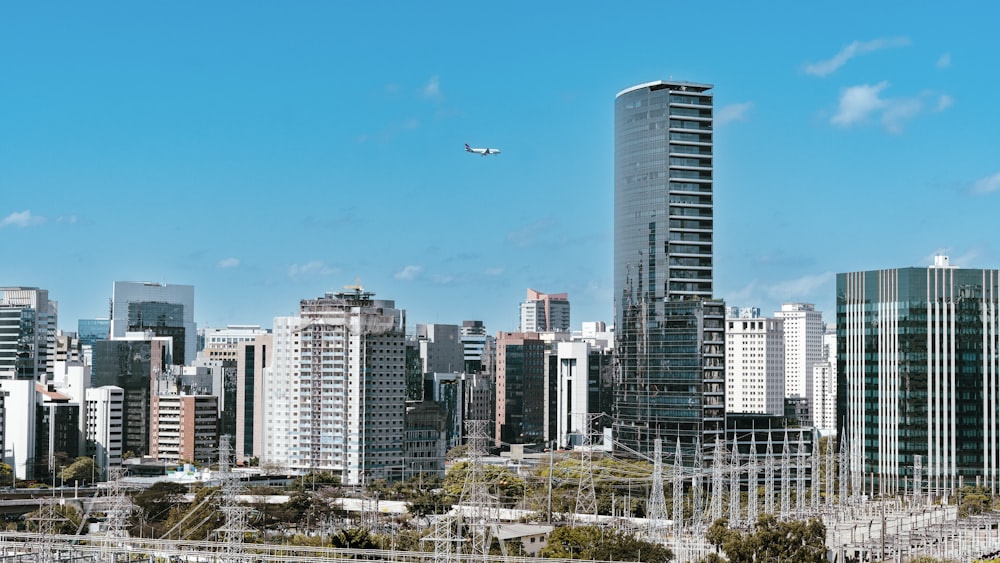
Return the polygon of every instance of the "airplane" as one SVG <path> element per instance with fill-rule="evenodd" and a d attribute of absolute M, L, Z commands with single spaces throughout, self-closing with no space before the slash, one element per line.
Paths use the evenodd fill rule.
<path fill-rule="evenodd" d="M 478 154 L 484 156 L 500 154 L 501 151 L 499 149 L 491 148 L 471 148 L 466 142 L 465 146 L 465 150 L 468 152 Z"/>

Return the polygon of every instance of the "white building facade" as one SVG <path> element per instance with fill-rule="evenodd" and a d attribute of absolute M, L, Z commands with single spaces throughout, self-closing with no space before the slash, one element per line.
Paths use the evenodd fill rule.
<path fill-rule="evenodd" d="M 775 317 L 784 319 L 785 347 L 785 397 L 808 398 L 810 414 L 814 412 L 813 397 L 813 366 L 823 361 L 823 343 L 824 325 L 821 312 L 815 310 L 814 304 L 802 303 L 788 303 L 782 305 L 782 310 L 775 313 Z M 801 420 L 802 424 L 811 425 L 813 420 Z"/>
<path fill-rule="evenodd" d="M 301 301 L 300 316 L 275 318 L 273 367 L 264 371 L 265 421 L 263 463 L 278 465 L 292 471 L 326 470 L 340 472 L 344 484 L 355 485 L 374 479 L 393 478 L 401 473 L 406 390 L 405 363 L 405 312 L 396 308 L 393 301 L 375 300 L 372 294 L 359 287 L 352 292 L 328 294 L 321 298 Z"/>
<path fill-rule="evenodd" d="M 833 326 L 828 326 L 823 336 L 823 361 L 814 365 L 813 372 L 813 424 L 824 436 L 836 434 L 837 428 L 836 418 L 837 400 L 837 353 L 836 334 Z"/>
<path fill-rule="evenodd" d="M 122 388 L 115 386 L 103 386 L 86 390 L 85 436 L 87 441 L 87 453 L 93 457 L 100 479 L 107 479 L 109 468 L 119 467 L 122 462 L 124 427 L 124 407 L 125 393 Z"/>
<path fill-rule="evenodd" d="M 781 416 L 784 412 L 785 382 L 785 343 L 784 320 L 775 318 L 728 317 L 726 321 L 726 411 L 730 413 L 761 413 Z"/>

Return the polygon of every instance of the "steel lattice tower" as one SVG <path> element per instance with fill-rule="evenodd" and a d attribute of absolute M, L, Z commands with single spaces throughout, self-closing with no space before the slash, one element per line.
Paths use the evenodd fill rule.
<path fill-rule="evenodd" d="M 650 534 L 659 540 L 662 533 L 664 524 L 667 517 L 663 486 L 662 443 L 660 438 L 656 438 L 654 442 L 653 469 L 650 494 L 647 503 L 646 517 L 648 521 L 648 529 Z"/>
<path fill-rule="evenodd" d="M 489 438 L 489 420 L 471 420 L 466 422 L 468 453 L 469 460 L 460 504 L 468 511 L 464 514 L 471 536 L 469 544 L 471 555 L 475 558 L 482 558 L 485 562 L 490 559 L 489 549 L 492 538 L 498 535 L 497 524 L 497 515 L 494 509 L 494 499 L 489 490 L 491 484 L 486 481 L 482 460 L 487 453 Z M 501 550 L 505 550 L 505 544 L 500 541 Z"/>
<path fill-rule="evenodd" d="M 105 500 L 107 504 L 102 545 L 102 560 L 108 562 L 117 561 L 116 554 L 120 549 L 117 544 L 117 540 L 128 537 L 129 517 L 136 508 L 125 491 L 123 481 L 127 471 L 121 466 L 108 469 L 108 479 L 106 486 Z"/>
<path fill-rule="evenodd" d="M 738 443 L 738 439 L 734 435 L 734 440 L 729 467 L 730 474 L 729 487 L 729 510 L 730 522 L 732 526 L 736 526 L 740 519 L 741 508 L 740 504 L 741 486 L 741 473 Z"/>
<path fill-rule="evenodd" d="M 575 509 L 572 521 L 575 525 L 581 515 L 596 516 L 597 506 L 593 472 L 593 448 L 592 429 L 596 420 L 603 415 L 591 413 L 586 416 L 586 430 L 581 448 L 581 453 L 578 488 Z"/>
<path fill-rule="evenodd" d="M 847 436 L 845 435 L 840 438 L 841 444 L 839 459 L 839 497 L 838 501 L 841 507 L 851 502 L 849 486 L 853 484 L 851 481 L 850 464 L 850 451 Z"/>
<path fill-rule="evenodd" d="M 757 478 L 758 474 L 757 459 L 757 447 L 754 433 L 752 434 L 748 460 L 748 494 L 747 517 L 748 528 L 752 528 L 757 520 L 758 506 L 758 482 Z"/>
<path fill-rule="evenodd" d="M 223 524 L 216 532 L 219 539 L 223 544 L 224 560 L 229 561 L 243 561 L 246 556 L 244 546 L 247 534 L 255 532 L 249 526 L 249 520 L 251 509 L 239 503 L 237 499 L 243 491 L 243 487 L 238 478 L 232 471 L 232 465 L 233 459 L 229 437 L 225 435 L 220 437 L 219 458 L 220 492 L 221 496 L 219 510 L 223 513 L 225 520 Z"/>
<path fill-rule="evenodd" d="M 825 483 L 826 501 L 826 506 L 832 508 L 834 504 L 835 500 L 836 462 L 836 457 L 834 445 L 831 438 L 828 438 L 825 455 L 826 459 Z"/>
<path fill-rule="evenodd" d="M 680 439 L 678 438 L 675 451 L 673 475 L 672 476 L 672 524 L 675 540 L 679 547 L 680 543 L 680 530 L 682 526 L 683 519 L 684 471 L 682 459 Z"/>
<path fill-rule="evenodd" d="M 773 441 L 769 432 L 765 457 L 764 478 L 765 483 L 764 502 L 764 510 L 766 514 L 774 514 L 774 494 L 775 490 L 774 473 L 775 467 L 773 449 Z"/>
<path fill-rule="evenodd" d="M 791 512 L 790 505 L 791 481 L 790 482 L 791 464 L 787 429 L 784 436 L 781 469 L 781 517 L 788 518 Z"/>
<path fill-rule="evenodd" d="M 722 511 L 725 482 L 724 477 L 725 447 L 720 439 L 716 437 L 713 456 L 712 479 L 712 495 L 710 503 L 710 521 L 713 522 L 722 517 Z"/>
<path fill-rule="evenodd" d="M 697 441 L 695 451 L 695 460 L 692 481 L 692 496 L 693 520 L 696 528 L 704 516 L 703 494 L 702 481 L 703 463 L 704 463 L 701 443 Z"/>

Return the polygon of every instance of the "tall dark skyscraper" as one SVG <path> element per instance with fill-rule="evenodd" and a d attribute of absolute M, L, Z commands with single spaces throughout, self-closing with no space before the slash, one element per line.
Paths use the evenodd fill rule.
<path fill-rule="evenodd" d="M 614 282 L 615 286 L 617 358 L 614 414 L 616 440 L 638 451 L 651 451 L 654 438 L 661 437 L 669 450 L 680 440 L 686 456 L 724 436 L 724 304 L 713 299 L 713 103 L 712 85 L 657 80 L 625 89 L 617 95 L 615 105 Z"/>

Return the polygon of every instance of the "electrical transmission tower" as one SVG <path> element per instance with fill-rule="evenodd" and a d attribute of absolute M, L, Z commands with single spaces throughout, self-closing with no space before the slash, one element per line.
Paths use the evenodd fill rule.
<path fill-rule="evenodd" d="M 713 456 L 712 479 L 712 496 L 710 502 L 710 521 L 714 522 L 722 517 L 722 511 L 724 491 L 724 481 L 725 447 L 719 437 L 716 436 Z"/>
<path fill-rule="evenodd" d="M 592 429 L 597 420 L 604 415 L 591 413 L 586 415 L 585 431 L 581 451 L 578 488 L 575 508 L 572 520 L 573 525 L 577 524 L 582 515 L 596 516 L 597 506 L 593 472 L 593 455 L 594 441 L 592 437 Z"/>
<path fill-rule="evenodd" d="M 833 437 L 829 437 L 826 444 L 826 463 L 825 480 L 826 506 L 831 509 L 834 505 L 835 498 L 836 464 L 836 457 L 834 445 L 832 441 Z"/>
<path fill-rule="evenodd" d="M 790 502 L 791 484 L 790 480 L 791 466 L 790 450 L 787 429 L 784 435 L 781 469 L 781 515 L 784 519 L 790 517 Z"/>
<path fill-rule="evenodd" d="M 124 488 L 123 480 L 126 474 L 126 470 L 120 466 L 115 468 L 109 468 L 106 492 L 104 496 L 106 518 L 103 526 L 104 532 L 101 544 L 101 560 L 108 563 L 117 561 L 117 555 L 121 550 L 119 543 L 123 539 L 129 536 L 128 531 L 129 519 L 135 508 Z"/>
<path fill-rule="evenodd" d="M 729 487 L 729 509 L 730 517 L 729 521 L 732 526 L 736 526 L 740 520 L 741 508 L 740 498 L 741 488 L 741 475 L 738 442 L 738 437 L 734 433 L 734 440 L 729 467 L 730 474 Z"/>
<path fill-rule="evenodd" d="M 648 530 L 651 536 L 658 541 L 662 539 L 662 533 L 667 515 L 663 487 L 662 440 L 658 437 L 654 440 L 653 470 L 650 495 L 647 504 L 646 517 L 648 521 Z"/>
<path fill-rule="evenodd" d="M 704 512 L 702 480 L 702 475 L 704 463 L 702 447 L 699 439 L 695 445 L 695 457 L 694 470 L 692 480 L 692 511 L 695 528 L 697 528 L 701 518 L 704 518 Z"/>
<path fill-rule="evenodd" d="M 755 437 L 755 433 L 752 433 L 748 461 L 748 495 L 747 518 L 748 529 L 752 529 L 756 522 L 758 511 L 758 482 L 757 478 L 758 474 L 757 459 L 757 447 Z"/>
<path fill-rule="evenodd" d="M 774 495 L 775 491 L 774 472 L 775 468 L 773 448 L 773 440 L 769 431 L 765 457 L 764 478 L 765 483 L 764 502 L 764 513 L 774 515 Z"/>
<path fill-rule="evenodd" d="M 675 451 L 674 464 L 672 479 L 672 516 L 673 520 L 672 524 L 675 540 L 678 546 L 680 545 L 680 530 L 683 520 L 684 470 L 683 466 L 681 448 L 680 438 L 678 438 Z"/>
<path fill-rule="evenodd" d="M 491 484 L 486 481 L 482 459 L 487 453 L 489 437 L 489 420 L 471 420 L 466 422 L 466 428 L 469 460 L 461 500 L 461 504 L 467 512 L 464 514 L 470 533 L 470 552 L 474 559 L 490 560 L 489 550 L 492 539 L 499 536 L 497 525 L 498 515 L 494 509 L 494 499 L 489 490 Z M 505 543 L 500 541 L 501 550 L 505 552 Z M 442 543 L 443 539 L 435 545 Z"/>
<path fill-rule="evenodd" d="M 216 531 L 218 538 L 222 543 L 223 560 L 236 562 L 246 560 L 245 542 L 247 534 L 251 534 L 255 531 L 249 528 L 249 518 L 252 510 L 238 502 L 238 497 L 243 491 L 243 487 L 238 477 L 232 470 L 233 457 L 228 435 L 220 436 L 219 445 L 219 472 L 221 484 L 221 495 L 219 511 L 223 513 L 225 520 L 222 526 Z"/>
<path fill-rule="evenodd" d="M 845 432 L 840 438 L 841 445 L 839 459 L 839 502 L 840 506 L 845 506 L 851 500 L 849 486 L 851 486 L 850 457 L 850 451 L 847 436 Z"/>

